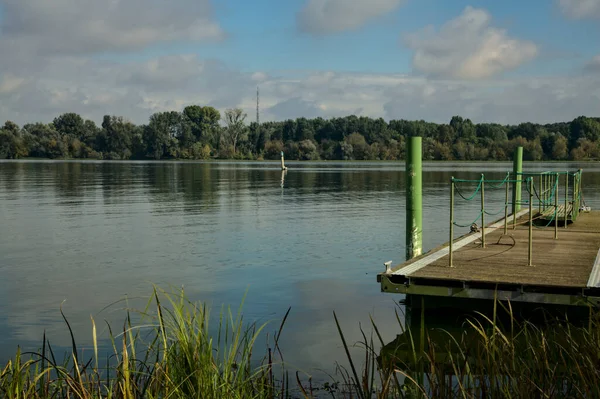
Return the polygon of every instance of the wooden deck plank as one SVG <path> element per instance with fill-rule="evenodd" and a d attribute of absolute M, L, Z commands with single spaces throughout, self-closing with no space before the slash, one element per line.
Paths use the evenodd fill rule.
<path fill-rule="evenodd" d="M 555 210 L 553 205 L 537 211 L 541 214 L 540 219 L 545 220 L 551 220 L 554 216 Z M 557 215 L 559 222 L 564 221 L 565 217 L 565 204 L 560 204 L 562 205 L 558 205 L 558 210 Z M 568 221 L 572 221 L 573 204 L 570 202 L 566 206 L 567 218 Z"/>
<path fill-rule="evenodd" d="M 487 248 L 481 248 L 479 240 L 475 240 L 454 252 L 454 268 L 448 268 L 447 244 L 431 253 L 436 252 L 446 247 L 446 253 L 422 267 L 405 274 L 397 273 L 413 261 L 401 266 L 394 274 L 401 274 L 411 278 L 468 281 L 564 287 L 587 287 L 600 245 L 600 212 L 580 213 L 577 221 L 566 228 L 559 226 L 558 239 L 554 240 L 554 226 L 543 228 L 533 228 L 533 267 L 528 266 L 528 225 L 520 225 L 515 230 L 509 229 L 509 235 L 502 237 L 503 229 L 492 230 L 486 237 Z"/>

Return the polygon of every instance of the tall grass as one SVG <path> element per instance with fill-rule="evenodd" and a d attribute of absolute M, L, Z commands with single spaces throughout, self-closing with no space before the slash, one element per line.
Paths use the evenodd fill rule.
<path fill-rule="evenodd" d="M 146 309 L 138 314 L 140 325 L 133 325 L 129 310 L 122 331 L 115 335 L 109 325 L 112 353 L 110 357 L 99 353 L 95 321 L 92 320 L 93 357 L 81 360 L 70 325 L 65 317 L 72 339 L 72 353 L 65 361 L 57 362 L 51 346 L 45 336 L 41 351 L 29 354 L 26 362 L 21 351 L 0 371 L 0 397 L 9 399 L 34 398 L 239 398 L 272 398 L 289 396 L 287 377 L 283 374 L 275 378 L 274 373 L 279 350 L 278 342 L 287 314 L 270 343 L 268 354 L 258 359 L 253 359 L 253 348 L 266 325 L 244 324 L 240 307 L 236 315 L 228 308 L 221 308 L 216 329 L 210 329 L 211 315 L 206 305 L 189 302 L 185 297 L 183 291 L 173 294 L 155 288 L 153 296 Z"/>
<path fill-rule="evenodd" d="M 355 343 L 349 342 L 340 321 L 334 312 L 332 322 L 336 325 L 346 357 L 338 366 L 338 381 L 332 376 L 330 382 L 315 388 L 311 379 L 305 380 L 297 373 L 291 384 L 278 343 L 287 318 L 287 313 L 272 336 L 266 332 L 266 324 L 244 323 L 241 305 L 237 312 L 223 307 L 217 317 L 212 317 L 206 304 L 188 302 L 182 290 L 169 294 L 156 288 L 144 311 L 133 314 L 128 311 L 123 326 L 116 332 L 109 327 L 111 352 L 109 357 L 99 348 L 95 322 L 92 318 L 93 354 L 84 359 L 78 348 L 66 316 L 65 321 L 72 338 L 72 350 L 68 357 L 58 363 L 53 349 L 45 336 L 40 351 L 33 353 L 17 353 L 0 371 L 0 398 L 90 398 L 243 398 L 336 397 L 359 398 L 593 398 L 600 397 L 600 322 L 593 313 L 587 325 L 579 326 L 564 319 L 542 326 L 517 319 L 510 304 L 495 301 L 492 316 L 481 313 L 467 319 L 459 331 L 425 328 L 423 307 L 419 321 L 408 326 L 399 311 L 395 313 L 400 333 L 392 343 L 386 343 L 374 319 L 366 332 L 361 326 L 362 339 Z M 254 357 L 256 344 L 264 335 L 267 340 L 266 354 Z"/>
<path fill-rule="evenodd" d="M 426 329 L 421 316 L 421 325 L 404 328 L 400 316 L 396 313 L 402 333 L 392 343 L 385 345 L 374 321 L 371 326 L 382 348 L 379 354 L 375 351 L 372 338 L 364 337 L 359 344 L 364 348 L 366 359 L 362 361 L 361 374 L 355 373 L 357 360 L 346 351 L 353 374 L 346 374 L 346 383 L 351 385 L 357 397 L 404 398 L 600 398 L 600 323 L 594 312 L 590 312 L 590 318 L 587 326 L 577 326 L 564 319 L 548 319 L 546 324 L 539 325 L 526 321 L 520 321 L 513 315 L 511 305 L 495 301 L 492 316 L 477 312 L 475 317 L 468 318 L 458 333 L 439 329 Z M 498 305 L 508 314 L 508 323 L 501 324 L 496 315 Z M 338 323 L 339 333 L 347 349 L 343 332 Z M 372 367 L 377 360 L 378 368 Z"/>

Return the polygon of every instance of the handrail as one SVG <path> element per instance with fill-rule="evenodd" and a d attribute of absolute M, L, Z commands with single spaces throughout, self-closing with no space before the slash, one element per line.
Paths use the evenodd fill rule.
<path fill-rule="evenodd" d="M 449 251 L 449 267 L 455 267 L 453 254 L 454 226 L 461 227 L 473 226 L 481 217 L 481 247 L 486 248 L 485 229 L 485 215 L 498 215 L 504 210 L 504 235 L 508 234 L 508 225 L 509 185 L 515 190 L 515 183 L 525 183 L 525 189 L 529 194 L 529 200 L 519 200 L 519 205 L 527 204 L 529 208 L 528 266 L 533 265 L 533 220 L 547 216 L 551 216 L 547 224 L 541 227 L 535 226 L 540 229 L 547 228 L 554 222 L 554 239 L 558 239 L 559 210 L 559 192 L 561 176 L 564 176 L 564 227 L 567 228 L 569 211 L 571 205 L 571 216 L 574 221 L 578 215 L 581 202 L 581 182 L 582 170 L 580 169 L 575 172 L 566 171 L 522 172 L 508 172 L 503 180 L 495 179 L 486 179 L 483 173 L 479 179 L 461 179 L 451 176 L 450 193 L 450 219 L 449 224 L 450 228 Z M 480 193 L 480 208 L 474 221 L 468 225 L 462 225 L 456 222 L 454 209 L 455 203 L 455 191 L 463 200 L 472 201 Z M 495 213 L 485 209 L 485 189 L 498 189 L 505 186 L 505 197 L 503 209 Z M 458 183 L 476 183 L 477 185 L 474 192 L 468 196 L 463 195 L 458 187 Z M 539 214 L 534 217 L 533 203 L 534 197 L 537 197 Z M 513 211 L 513 230 L 516 229 L 517 224 L 515 211 Z M 554 207 L 552 214 L 546 211 L 549 207 Z M 572 179 L 572 184 L 568 181 Z"/>

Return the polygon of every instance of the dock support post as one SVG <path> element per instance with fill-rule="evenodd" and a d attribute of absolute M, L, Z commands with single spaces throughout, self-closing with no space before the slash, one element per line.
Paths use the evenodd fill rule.
<path fill-rule="evenodd" d="M 481 220 L 482 224 L 481 233 L 482 248 L 485 248 L 485 215 L 484 200 L 485 196 L 484 191 L 484 174 L 481 174 Z"/>
<path fill-rule="evenodd" d="M 569 172 L 567 171 L 565 175 L 565 213 L 564 226 L 565 230 L 567 228 L 568 216 L 568 211 L 567 213 L 568 207 L 568 198 L 569 178 Z"/>
<path fill-rule="evenodd" d="M 287 170 L 287 167 L 285 167 L 284 158 L 284 153 L 285 152 L 281 151 L 281 169 L 283 170 Z"/>
<path fill-rule="evenodd" d="M 532 212 L 533 208 L 532 206 L 533 196 L 533 177 L 528 178 L 529 190 L 529 234 L 528 257 L 528 265 L 532 267 L 532 244 L 533 224 Z"/>
<path fill-rule="evenodd" d="M 406 161 L 406 259 L 409 260 L 422 254 L 422 137 L 410 137 L 408 143 Z"/>
<path fill-rule="evenodd" d="M 453 250 L 454 228 L 454 192 L 455 186 L 454 177 L 452 177 L 451 180 L 450 206 L 450 218 L 449 229 L 450 233 L 449 242 L 449 267 L 453 268 Z"/>
<path fill-rule="evenodd" d="M 522 170 L 523 150 L 522 146 L 517 147 L 514 155 L 513 168 L 513 173 L 515 180 L 513 187 L 513 196 L 512 211 L 514 216 L 521 208 L 520 202 L 521 200 L 521 188 Z"/>
<path fill-rule="evenodd" d="M 507 228 L 508 210 L 508 201 L 509 189 L 509 185 L 508 180 L 509 176 L 507 176 L 507 181 L 505 185 L 505 209 L 504 228 L 504 235 L 507 235 Z"/>
<path fill-rule="evenodd" d="M 560 174 L 556 173 L 555 178 L 555 182 L 554 187 L 555 187 L 554 191 L 554 195 L 555 219 L 555 227 L 554 238 L 557 239 L 558 237 L 558 191 L 559 179 L 559 175 Z M 565 211 L 566 213 L 566 208 Z"/>

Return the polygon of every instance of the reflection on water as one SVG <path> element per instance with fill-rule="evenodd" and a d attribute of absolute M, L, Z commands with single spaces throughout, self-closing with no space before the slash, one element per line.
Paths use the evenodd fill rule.
<path fill-rule="evenodd" d="M 577 368 L 574 363 L 582 362 L 592 369 L 597 366 L 586 363 L 588 354 L 586 344 L 597 347 L 594 336 L 588 329 L 591 313 L 588 307 L 549 305 L 500 301 L 495 303 L 491 300 L 407 295 L 405 299 L 404 316 L 396 337 L 379 350 L 378 360 L 386 369 L 393 365 L 394 369 L 400 370 L 426 389 L 429 395 L 437 397 L 455 397 L 461 389 L 461 385 L 475 397 L 495 397 L 498 392 L 491 393 L 490 386 L 502 392 L 500 396 L 510 395 L 504 389 L 510 384 L 502 383 L 504 377 L 509 377 L 515 386 L 511 387 L 514 393 L 520 391 L 514 388 L 524 382 L 531 386 L 529 391 L 537 391 L 532 381 L 539 385 L 537 394 L 551 392 L 556 389 L 567 390 L 579 381 L 577 375 L 569 372 L 569 367 Z M 560 390 L 556 397 L 571 397 Z M 413 386 L 409 380 L 405 380 L 408 386 Z M 545 381 L 542 375 L 551 376 Z"/>
<path fill-rule="evenodd" d="M 25 162 L 0 162 L 0 353 L 0 362 L 12 355 L 18 343 L 30 349 L 39 345 L 44 329 L 54 345 L 68 345 L 69 340 L 59 312 L 61 303 L 80 341 L 90 338 L 90 315 L 118 324 L 123 321 L 123 302 L 103 311 L 111 302 L 127 296 L 131 306 L 143 306 L 154 283 L 164 287 L 184 287 L 191 299 L 238 305 L 247 290 L 244 314 L 247 320 L 274 320 L 273 331 L 289 306 L 293 307 L 282 342 L 286 360 L 297 367 L 333 369 L 334 361 L 344 358 L 331 313 L 334 309 L 347 330 L 349 342 L 361 338 L 358 323 L 369 325 L 369 314 L 373 314 L 383 334 L 392 339 L 399 329 L 393 314 L 398 297 L 380 293 L 376 278 L 386 260 L 402 261 L 404 252 L 404 163 L 288 163 L 289 170 L 282 172 L 277 162 L 248 163 L 234 162 L 202 163 L 180 162 Z M 448 183 L 451 177 L 476 178 L 483 172 L 491 178 L 503 178 L 510 163 L 425 163 L 423 176 L 424 250 L 445 242 L 448 232 Z M 593 208 L 600 208 L 600 167 L 589 164 L 524 165 L 529 170 L 584 168 L 584 199 Z M 457 221 L 468 221 L 479 203 L 456 206 Z M 504 191 L 486 192 L 486 204 L 502 208 Z"/>

